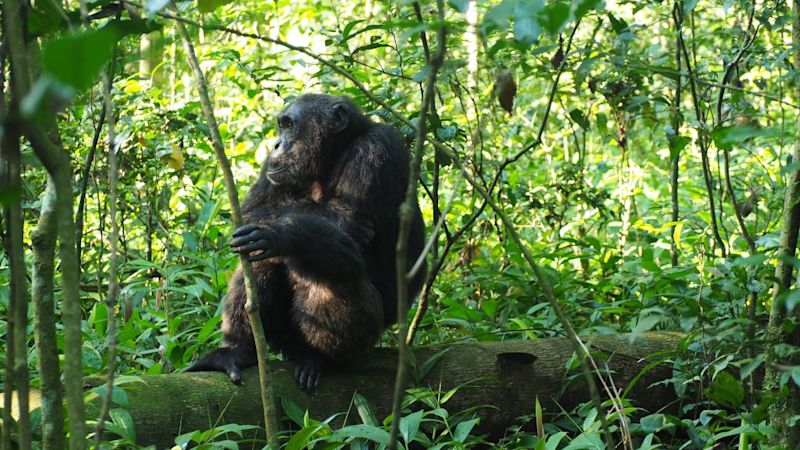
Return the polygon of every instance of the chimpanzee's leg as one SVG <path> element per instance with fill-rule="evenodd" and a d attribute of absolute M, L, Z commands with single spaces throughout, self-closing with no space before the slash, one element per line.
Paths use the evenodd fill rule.
<path fill-rule="evenodd" d="M 291 310 L 291 315 L 306 347 L 297 349 L 289 354 L 297 363 L 295 374 L 298 382 L 306 389 L 314 389 L 319 383 L 324 361 L 346 362 L 354 360 L 369 351 L 376 343 L 383 329 L 383 317 L 382 304 L 378 291 L 367 279 L 343 281 L 332 285 L 327 285 L 304 278 L 290 271 L 290 279 L 294 285 L 294 299 Z"/>
<path fill-rule="evenodd" d="M 252 332 L 247 314 L 245 310 L 246 294 L 242 272 L 239 267 L 230 281 L 224 307 L 221 330 L 223 334 L 222 347 L 207 353 L 185 371 L 191 372 L 196 371 L 219 371 L 227 373 L 232 381 L 237 384 L 241 382 L 241 370 L 257 364 L 256 352 Z M 253 264 L 256 280 L 260 314 L 268 341 L 276 350 L 282 350 L 292 338 L 289 308 L 291 301 L 291 289 L 288 283 L 285 265 L 273 262 L 261 261 Z"/>

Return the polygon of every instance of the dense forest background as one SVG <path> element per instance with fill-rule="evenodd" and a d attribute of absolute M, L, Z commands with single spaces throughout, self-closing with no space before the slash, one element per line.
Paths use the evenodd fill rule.
<path fill-rule="evenodd" d="M 276 113 L 302 92 L 348 95 L 374 120 L 395 125 L 412 148 L 424 131 L 418 193 L 430 241 L 428 280 L 404 327 L 384 333 L 381 346 L 400 346 L 407 327 L 411 346 L 566 337 L 575 344 L 596 335 L 628 333 L 631 341 L 657 329 L 683 332 L 680 344 L 655 358 L 672 369 L 665 381 L 677 401 L 659 410 L 644 410 L 618 386 L 573 409 L 542 411 L 537 402 L 492 445 L 504 448 L 571 449 L 600 448 L 796 448 L 800 443 L 800 293 L 795 254 L 800 216 L 798 203 L 800 22 L 797 6 L 783 1 L 717 0 L 653 1 L 596 0 L 306 1 L 252 1 L 4 0 L 1 52 L 3 245 L 0 251 L 0 356 L 4 389 L 2 448 L 62 448 L 68 431 L 70 448 L 136 448 L 137 438 L 123 389 L 141 376 L 179 371 L 204 352 L 219 345 L 221 303 L 238 258 L 227 248 L 232 228 L 231 210 L 212 138 L 217 131 L 243 197 L 277 137 Z M 471 411 L 449 411 L 446 393 L 431 398 L 412 392 L 403 405 L 401 446 L 471 448 L 488 445 Z M 348 433 L 336 433 L 327 418 L 300 415 L 294 429 L 280 438 L 288 448 L 363 448 L 387 445 L 391 420 L 380 418 Z M 182 430 L 178 448 L 261 448 L 265 441 L 241 438 L 246 427 L 221 423 L 206 430 Z M 586 383 L 580 372 L 606 356 L 577 345 L 564 383 Z M 43 394 L 40 408 L 11 417 L 13 389 L 25 406 L 28 387 Z M 105 376 L 111 370 L 117 387 L 83 390 L 81 376 Z M 200 104 L 203 84 L 208 89 L 216 125 Z M 84 402 L 103 402 L 101 418 L 85 415 Z M 201 77 L 191 67 L 196 55 Z"/>

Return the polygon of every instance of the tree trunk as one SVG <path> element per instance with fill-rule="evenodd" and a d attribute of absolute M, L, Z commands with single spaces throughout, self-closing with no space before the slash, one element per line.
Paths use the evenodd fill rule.
<path fill-rule="evenodd" d="M 791 286 L 793 266 L 792 260 L 795 256 L 800 225 L 800 170 L 795 168 L 790 171 L 786 181 L 782 227 L 775 276 L 776 280 L 773 289 L 773 299 L 770 312 L 769 322 L 766 329 L 766 338 L 770 349 L 782 343 L 800 347 L 800 330 L 796 329 L 788 334 L 784 333 L 784 325 L 788 319 L 783 296 Z M 765 391 L 779 394 L 769 409 L 769 422 L 778 432 L 773 436 L 771 444 L 781 448 L 795 448 L 800 446 L 800 427 L 789 427 L 786 422 L 800 412 L 800 389 L 791 381 L 782 387 L 781 380 L 784 370 L 778 365 L 793 365 L 799 363 L 796 354 L 790 361 L 780 360 L 774 354 L 770 354 L 766 368 L 763 386 Z M 794 66 L 796 70 L 800 70 L 800 0 L 794 0 L 793 5 L 792 40 Z M 792 159 L 793 163 L 800 162 L 800 134 L 796 138 Z M 794 97 L 800 100 L 800 80 L 795 75 Z M 795 322 L 800 317 L 795 309 Z"/>
<path fill-rule="evenodd" d="M 496 439 L 521 416 L 533 414 L 536 400 L 540 401 L 546 414 L 556 414 L 591 399 L 582 377 L 569 377 L 578 381 L 567 384 L 566 362 L 573 356 L 572 344 L 565 338 L 549 338 L 531 341 L 473 343 L 414 350 L 415 362 L 412 379 L 423 378 L 416 385 L 444 391 L 459 387 L 457 393 L 443 406 L 452 413 L 476 407 L 481 420 L 478 431 Z M 175 437 L 183 433 L 226 423 L 262 424 L 261 404 L 257 369 L 253 368 L 243 372 L 243 386 L 233 385 L 223 373 L 184 373 L 140 376 L 145 382 L 121 384 L 128 397 L 127 409 L 133 417 L 138 444 L 165 448 L 173 445 Z M 350 410 L 354 391 L 364 396 L 379 420 L 391 414 L 392 380 L 396 370 L 397 354 L 395 349 L 377 349 L 363 362 L 352 367 L 329 370 L 317 392 L 310 395 L 299 389 L 293 378 L 293 365 L 285 362 L 269 362 L 270 379 L 278 396 L 309 410 L 312 417 L 322 419 Z M 632 341 L 625 335 L 609 335 L 586 338 L 593 354 L 604 353 L 607 357 L 608 373 L 613 374 L 614 385 L 622 391 L 641 375 L 627 395 L 638 406 L 652 412 L 664 408 L 677 398 L 670 386 L 652 384 L 673 377 L 670 365 L 660 365 L 643 373 L 643 369 L 657 358 L 647 357 L 658 352 L 674 350 L 684 335 L 678 333 L 660 332 L 645 334 Z M 420 373 L 429 358 L 446 348 L 446 352 L 427 374 Z M 39 392 L 32 392 L 31 407 L 39 406 Z M 97 401 L 89 407 L 89 417 L 95 416 L 99 406 Z M 100 378 L 91 378 L 87 384 L 99 387 L 104 381 Z M 348 420 L 351 425 L 359 420 L 353 412 Z"/>
<path fill-rule="evenodd" d="M 34 310 L 34 333 L 38 358 L 38 367 L 41 379 L 41 387 L 42 449 L 47 450 L 63 449 L 65 445 L 63 426 L 64 418 L 62 402 L 62 389 L 55 326 L 56 322 L 54 294 L 54 260 L 57 230 L 55 213 L 56 205 L 55 185 L 52 178 L 48 178 L 47 186 L 41 201 L 41 212 L 37 227 L 31 238 L 34 256 L 32 283 L 32 295 Z"/>

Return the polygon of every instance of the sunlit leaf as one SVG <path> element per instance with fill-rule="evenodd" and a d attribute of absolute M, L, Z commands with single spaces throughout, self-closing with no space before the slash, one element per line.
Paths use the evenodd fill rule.
<path fill-rule="evenodd" d="M 231 0 L 198 0 L 198 10 L 202 13 L 208 13 L 212 12 L 218 8 L 218 7 L 222 6 L 231 2 Z"/>

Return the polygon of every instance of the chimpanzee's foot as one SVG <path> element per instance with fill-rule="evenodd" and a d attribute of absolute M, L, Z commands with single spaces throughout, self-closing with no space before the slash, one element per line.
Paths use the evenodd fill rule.
<path fill-rule="evenodd" d="M 309 355 L 301 357 L 295 358 L 297 362 L 295 370 L 295 377 L 302 389 L 309 391 L 316 389 L 320 382 L 322 371 L 322 358 L 316 355 Z"/>
<path fill-rule="evenodd" d="M 185 370 L 185 372 L 212 371 L 217 371 L 227 373 L 231 381 L 236 384 L 241 384 L 241 370 L 251 367 L 257 364 L 255 351 L 249 351 L 236 347 L 221 347 L 206 354 Z"/>

